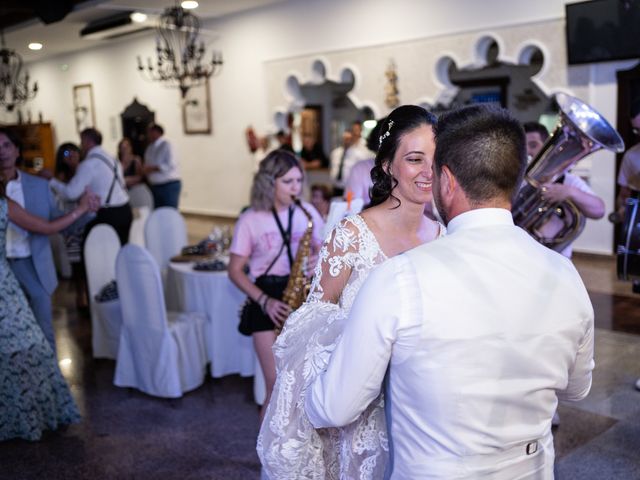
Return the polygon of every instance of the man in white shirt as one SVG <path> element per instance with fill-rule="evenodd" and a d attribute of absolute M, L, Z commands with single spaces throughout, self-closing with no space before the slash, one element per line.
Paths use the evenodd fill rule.
<path fill-rule="evenodd" d="M 365 147 L 360 144 L 360 140 L 354 139 L 353 133 L 347 130 L 343 132 L 342 141 L 342 145 L 334 149 L 330 154 L 330 175 L 333 181 L 334 195 L 339 196 L 343 195 L 345 189 L 345 185 L 353 166 L 360 161 L 371 157 L 372 153 Z"/>
<path fill-rule="evenodd" d="M 96 216 L 85 228 L 85 238 L 93 226 L 100 223 L 105 223 L 110 225 L 116 230 L 122 245 L 128 242 L 129 231 L 133 218 L 126 187 L 120 162 L 113 158 L 101 147 L 102 141 L 102 134 L 94 128 L 87 128 L 80 133 L 80 143 L 84 160 L 80 162 L 75 174 L 67 185 L 54 177 L 50 181 L 50 187 L 63 199 L 73 201 L 79 199 L 87 188 L 94 193 L 99 196 L 101 204 Z"/>
<path fill-rule="evenodd" d="M 605 215 L 605 206 L 604 202 L 583 179 L 576 175 L 570 173 L 566 173 L 555 182 L 542 185 L 542 197 L 549 202 L 556 203 L 571 201 L 586 218 L 598 220 Z M 538 154 L 549 136 L 549 132 L 545 126 L 536 122 L 528 122 L 523 125 L 526 136 L 527 156 L 533 160 Z M 546 237 L 552 237 L 565 226 L 564 222 L 555 216 L 551 216 L 549 222 L 542 226 L 540 233 Z M 570 243 L 561 253 L 569 259 L 572 255 L 572 246 Z"/>
<path fill-rule="evenodd" d="M 145 151 L 144 158 L 144 170 L 153 195 L 155 208 L 166 206 L 178 208 L 181 186 L 181 182 L 178 170 L 178 163 L 173 151 L 171 144 L 164 138 L 164 130 L 159 124 L 151 124 L 147 130 L 147 135 L 150 143 Z"/>
<path fill-rule="evenodd" d="M 57 286 L 57 277 L 50 244 L 49 236 L 31 233 L 10 222 L 6 234 L 7 245 L 6 252 L 10 266 L 26 295 L 33 313 L 45 336 L 54 350 L 56 349 L 52 321 L 51 296 Z M 31 213 L 47 220 L 52 220 L 61 215 L 46 180 L 21 171 L 16 166 L 20 153 L 20 140 L 10 129 L 0 129 L 0 177 L 5 185 L 7 196 Z"/>
<path fill-rule="evenodd" d="M 572 401 L 584 398 L 590 389 L 593 364 L 593 310 L 582 281 L 570 260 L 536 242 L 523 230 L 513 224 L 510 208 L 515 191 L 520 186 L 526 162 L 524 134 L 519 123 L 504 110 L 478 104 L 442 115 L 435 130 L 437 142 L 434 166 L 434 200 L 449 232 L 446 236 L 388 260 L 371 273 L 357 295 L 342 335 L 326 370 L 308 388 L 305 406 L 310 422 L 317 428 L 348 425 L 379 395 L 386 374 L 385 392 L 391 455 L 388 472 L 391 479 L 552 479 L 554 456 L 551 422 L 558 396 Z"/>

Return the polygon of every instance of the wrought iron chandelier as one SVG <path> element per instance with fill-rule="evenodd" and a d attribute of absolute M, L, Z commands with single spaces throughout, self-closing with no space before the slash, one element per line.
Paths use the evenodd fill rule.
<path fill-rule="evenodd" d="M 2 45 L 0 49 L 0 104 L 9 112 L 13 111 L 16 106 L 20 105 L 33 98 L 37 95 L 38 86 L 36 81 L 30 87 L 30 78 L 28 72 L 22 73 L 23 62 L 21 56 L 13 50 L 6 48 L 4 34 L 0 33 Z"/>
<path fill-rule="evenodd" d="M 180 6 L 165 8 L 156 30 L 156 60 L 154 65 L 148 57 L 146 66 L 138 55 L 138 71 L 150 80 L 164 82 L 172 86 L 176 86 L 180 89 L 183 99 L 190 87 L 202 84 L 206 79 L 219 73 L 223 64 L 222 53 L 214 50 L 210 63 L 203 63 L 205 52 L 204 42 L 198 40 L 200 27 L 198 18 L 194 15 Z"/>

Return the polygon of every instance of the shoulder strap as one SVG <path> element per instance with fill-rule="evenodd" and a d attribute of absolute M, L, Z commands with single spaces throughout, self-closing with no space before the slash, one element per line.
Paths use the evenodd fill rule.
<path fill-rule="evenodd" d="M 283 243 L 278 253 L 269 265 L 263 274 L 263 275 L 267 275 L 282 253 L 282 252 L 284 249 L 285 244 Z"/>
<path fill-rule="evenodd" d="M 291 250 L 291 243 L 292 220 L 294 208 L 293 206 L 289 207 L 288 223 L 287 230 L 285 231 L 276 212 L 275 208 L 272 209 L 272 212 L 281 235 L 283 240 L 283 246 L 286 245 L 288 258 L 289 260 L 290 266 L 293 266 L 293 256 Z"/>
<path fill-rule="evenodd" d="M 113 162 L 113 166 L 107 158 L 100 154 L 95 153 L 94 156 L 104 162 L 108 167 L 113 169 L 113 174 L 114 176 L 106 199 L 104 205 L 109 206 L 110 201 L 116 181 L 117 181 L 122 189 L 125 190 L 125 188 L 122 184 L 121 180 L 118 176 L 117 167 L 117 160 Z"/>

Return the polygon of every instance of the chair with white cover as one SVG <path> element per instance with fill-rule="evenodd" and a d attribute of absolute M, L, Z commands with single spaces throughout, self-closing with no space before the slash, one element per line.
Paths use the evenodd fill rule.
<path fill-rule="evenodd" d="M 129 243 L 131 243 L 145 247 L 144 231 L 146 223 L 152 209 L 147 206 L 141 206 L 132 208 L 133 217 L 129 233 Z"/>
<path fill-rule="evenodd" d="M 154 207 L 154 203 L 153 196 L 149 187 L 145 183 L 135 185 L 128 190 L 129 197 L 129 201 L 131 208 L 147 207 L 151 211 Z"/>
<path fill-rule="evenodd" d="M 128 244 L 121 249 L 116 261 L 116 274 L 123 318 L 114 382 L 116 386 L 136 388 L 150 395 L 167 398 L 177 398 L 201 385 L 205 378 L 207 359 L 205 344 L 205 331 L 206 315 L 198 312 L 189 313 L 167 312 L 165 307 L 163 289 L 157 263 L 148 251 L 137 245 Z"/>
<path fill-rule="evenodd" d="M 188 242 L 186 224 L 182 216 L 177 209 L 170 207 L 161 207 L 152 211 L 146 222 L 144 232 L 146 247 L 160 267 L 162 273 L 165 271 L 171 258 L 181 252 L 182 247 L 186 246 Z"/>
<path fill-rule="evenodd" d="M 104 302 L 96 302 L 96 296 L 104 286 L 115 279 L 115 264 L 120 246 L 120 240 L 114 228 L 107 224 L 98 224 L 91 229 L 85 241 L 84 248 L 84 258 L 87 275 L 88 293 L 91 313 L 93 357 L 115 359 L 117 355 L 120 330 L 122 319 L 120 311 L 120 300 L 116 299 Z"/>

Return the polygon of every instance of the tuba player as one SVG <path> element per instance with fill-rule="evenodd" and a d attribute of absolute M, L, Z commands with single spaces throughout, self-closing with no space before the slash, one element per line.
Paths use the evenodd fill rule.
<path fill-rule="evenodd" d="M 605 215 L 605 205 L 603 200 L 598 196 L 594 192 L 586 182 L 578 176 L 567 172 L 552 183 L 547 183 L 541 187 L 541 194 L 543 199 L 553 203 L 570 200 L 586 218 L 599 219 Z M 536 122 L 528 122 L 523 125 L 526 136 L 526 144 L 527 154 L 530 160 L 537 156 L 549 136 L 549 132 L 545 126 Z M 562 223 L 553 216 L 550 221 L 541 228 L 546 237 L 552 237 L 562 226 L 555 222 Z M 560 253 L 568 258 L 572 257 L 572 246 L 569 245 Z"/>

